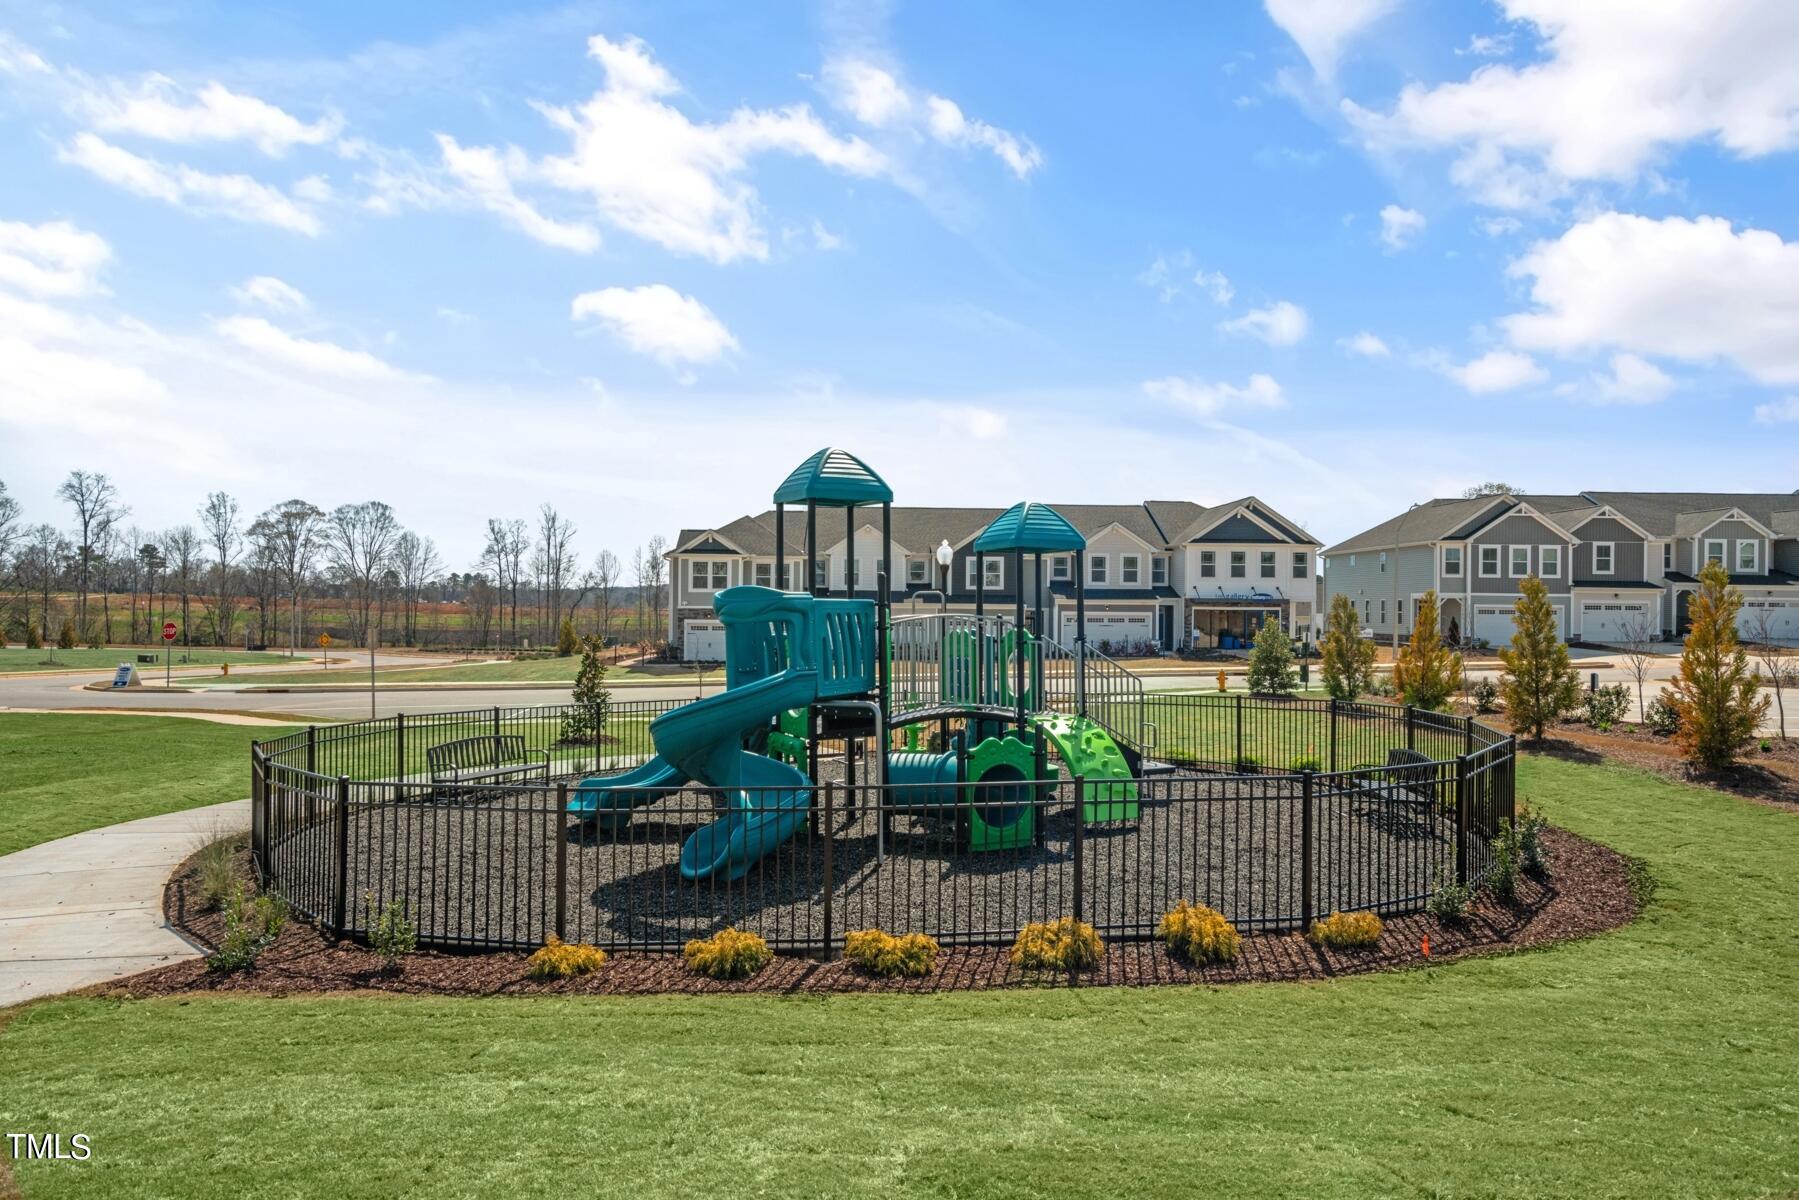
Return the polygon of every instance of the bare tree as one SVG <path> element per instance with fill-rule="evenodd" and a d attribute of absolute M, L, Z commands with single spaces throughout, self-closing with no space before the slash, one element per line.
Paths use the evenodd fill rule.
<path fill-rule="evenodd" d="M 3 572 L 7 560 L 14 544 L 18 539 L 21 533 L 19 522 L 22 510 L 19 500 L 9 495 L 4 481 L 0 481 L 0 572 Z"/>
<path fill-rule="evenodd" d="M 490 517 L 487 523 L 487 541 L 482 554 L 482 565 L 491 568 L 501 601 L 509 610 L 512 645 L 518 645 L 518 601 L 525 555 L 529 544 L 525 523 L 518 519 L 507 521 Z"/>
<path fill-rule="evenodd" d="M 152 627 L 156 620 L 156 608 L 161 594 L 157 588 L 158 580 L 167 565 L 167 560 L 162 548 L 160 535 L 153 534 L 137 548 L 136 556 L 145 573 L 146 585 L 145 642 L 153 642 Z"/>
<path fill-rule="evenodd" d="M 1774 617 L 1776 611 L 1765 606 L 1746 609 L 1748 638 L 1764 685 L 1772 689 L 1778 718 L 1779 737 L 1784 741 L 1787 737 L 1784 713 L 1784 690 L 1790 686 L 1799 686 L 1799 657 L 1795 657 L 1787 647 L 1777 644 L 1784 631 Z"/>
<path fill-rule="evenodd" d="M 418 637 L 418 614 L 422 595 L 426 585 L 440 574 L 443 566 L 433 541 L 407 530 L 396 540 L 394 562 L 402 608 L 401 635 L 406 645 L 415 645 Z"/>
<path fill-rule="evenodd" d="M 212 549 L 211 573 L 213 582 L 211 612 L 216 644 L 223 646 L 230 641 L 236 613 L 236 561 L 243 541 L 239 526 L 239 506 L 235 499 L 223 491 L 210 492 L 199 513 L 203 531 Z"/>
<path fill-rule="evenodd" d="M 254 641 L 267 644 L 273 640 L 272 632 L 277 626 L 284 569 L 281 544 L 273 525 L 261 518 L 251 524 L 246 535 L 245 573 L 249 594 L 257 608 L 257 634 Z"/>
<path fill-rule="evenodd" d="M 546 638 L 555 637 L 561 623 L 564 590 L 575 573 L 578 557 L 571 548 L 577 528 L 548 503 L 540 507 L 537 541 L 533 556 L 534 573 L 537 577 L 540 602 L 548 601 L 547 622 L 539 632 Z"/>
<path fill-rule="evenodd" d="M 465 601 L 470 623 L 470 631 L 478 645 L 487 646 L 492 634 L 497 600 L 495 591 L 485 574 L 472 574 L 468 579 Z"/>
<path fill-rule="evenodd" d="M 311 503 L 296 498 L 274 506 L 260 515 L 252 527 L 253 534 L 267 541 L 280 568 L 290 599 L 290 655 L 299 647 L 303 632 L 301 616 L 305 591 L 320 544 L 324 513 Z"/>
<path fill-rule="evenodd" d="M 95 554 L 97 535 L 124 515 L 126 510 L 119 505 L 117 489 L 105 473 L 76 470 L 71 472 L 58 489 L 57 495 L 75 507 L 79 537 L 77 551 L 79 557 L 77 599 L 75 619 L 77 628 L 83 636 L 87 635 L 87 604 L 90 587 L 91 565 Z"/>
<path fill-rule="evenodd" d="M 644 549 L 640 587 L 647 592 L 645 603 L 649 622 L 642 634 L 642 640 L 647 644 L 654 644 L 661 640 L 653 633 L 656 627 L 653 623 L 659 621 L 666 608 L 667 561 L 665 557 L 667 542 L 660 534 L 651 537 Z"/>
<path fill-rule="evenodd" d="M 621 563 L 610 550 L 601 549 L 596 555 L 590 572 L 597 616 L 597 632 L 603 643 L 610 641 L 613 602 L 621 574 Z"/>
<path fill-rule="evenodd" d="M 353 607 L 353 638 L 366 643 L 373 634 L 372 617 L 400 530 L 390 507 L 378 500 L 339 506 L 328 517 L 324 527 L 325 548 L 333 573 L 342 584 Z"/>
<path fill-rule="evenodd" d="M 1515 495 L 1519 491 L 1514 486 L 1508 483 L 1496 481 L 1482 483 L 1465 489 L 1462 494 L 1463 499 L 1472 499 L 1498 495 Z"/>
<path fill-rule="evenodd" d="M 190 602 L 199 578 L 205 567 L 204 542 L 192 526 L 182 524 L 167 532 L 163 538 L 163 554 L 167 562 L 167 572 L 178 591 L 180 599 L 181 627 L 181 640 L 184 647 L 192 646 L 190 611 Z"/>
<path fill-rule="evenodd" d="M 45 645 L 51 644 L 51 600 L 66 576 L 71 547 L 59 531 L 47 523 L 41 523 L 24 531 L 24 544 L 19 563 L 22 582 L 39 600 L 38 632 Z M 30 623 L 30 608 L 26 602 L 26 623 Z"/>
<path fill-rule="evenodd" d="M 1645 690 L 1650 672 L 1657 657 L 1652 649 L 1659 634 L 1659 624 L 1643 614 L 1626 619 L 1621 630 L 1619 644 L 1626 667 L 1634 682 L 1638 701 L 1638 720 L 1643 721 L 1646 715 Z"/>

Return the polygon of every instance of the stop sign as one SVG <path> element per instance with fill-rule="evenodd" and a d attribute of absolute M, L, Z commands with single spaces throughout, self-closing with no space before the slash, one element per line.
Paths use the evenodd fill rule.
<path fill-rule="evenodd" d="M 162 626 L 161 635 L 163 640 L 172 642 L 177 637 L 177 627 L 174 621 L 165 621 Z"/>

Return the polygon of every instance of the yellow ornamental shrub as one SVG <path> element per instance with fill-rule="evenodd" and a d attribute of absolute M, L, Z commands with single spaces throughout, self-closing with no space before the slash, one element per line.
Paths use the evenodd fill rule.
<path fill-rule="evenodd" d="M 1315 943 L 1337 949 L 1364 948 L 1374 946 L 1382 935 L 1383 923 L 1377 914 L 1369 912 L 1333 912 L 1329 917 L 1313 924 L 1309 937 Z"/>
<path fill-rule="evenodd" d="M 772 960 L 773 954 L 763 937 L 727 926 L 709 938 L 690 940 L 684 947 L 684 956 L 689 967 L 699 973 L 718 980 L 747 979 Z"/>
<path fill-rule="evenodd" d="M 1196 963 L 1234 961 L 1239 951 L 1242 939 L 1234 926 L 1219 913 L 1209 907 L 1181 901 L 1160 920 L 1157 934 L 1173 953 Z"/>
<path fill-rule="evenodd" d="M 1018 936 L 1010 953 L 1010 960 L 1015 965 L 1029 969 L 1050 969 L 1070 971 L 1090 969 L 1098 964 L 1104 949 L 1104 944 L 1091 924 L 1069 917 L 1046 923 L 1040 922 L 1027 925 Z"/>
<path fill-rule="evenodd" d="M 847 960 L 879 976 L 888 977 L 902 976 L 915 977 L 927 975 L 934 968 L 940 947 L 935 939 L 919 933 L 912 933 L 897 937 L 877 929 L 848 932 L 845 940 L 844 955 Z"/>
<path fill-rule="evenodd" d="M 597 970 L 607 961 L 607 954 L 597 946 L 565 943 L 552 934 L 544 946 L 532 954 L 527 961 L 527 976 L 533 979 L 563 979 L 587 974 Z"/>

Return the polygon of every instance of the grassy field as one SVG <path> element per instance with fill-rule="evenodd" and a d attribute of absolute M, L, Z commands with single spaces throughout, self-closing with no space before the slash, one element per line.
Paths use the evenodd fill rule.
<path fill-rule="evenodd" d="M 1799 1184 L 1799 941 L 1799 895 L 1789 882 L 1799 854 L 1799 817 L 1628 770 L 1532 759 L 1521 770 L 1521 790 L 1560 822 L 1648 859 L 1661 885 L 1656 901 L 1634 926 L 1600 938 L 1524 954 L 1321 984 L 960 994 L 921 997 L 404 1000 L 360 997 L 41 1002 L 0 1030 L 0 1126 L 91 1135 L 93 1162 L 19 1165 L 25 1196 L 535 1196 L 600 1195 L 1067 1196 L 1480 1196 L 1687 1197 L 1789 1195 Z"/>
<path fill-rule="evenodd" d="M 28 650 L 20 646 L 0 647 L 0 673 L 50 671 L 80 669 L 110 670 L 122 662 L 135 662 L 139 653 L 154 653 L 160 657 L 156 665 L 138 664 L 140 672 L 162 671 L 165 651 L 160 648 L 117 647 L 94 650 L 83 647 L 69 650 Z M 286 654 L 241 651 L 209 647 L 194 647 L 184 650 L 178 647 L 173 652 L 173 663 L 177 668 L 187 664 L 216 666 L 221 663 L 274 665 L 286 661 Z"/>
<path fill-rule="evenodd" d="M 489 662 L 452 663 L 441 667 L 409 667 L 377 668 L 377 680 L 382 683 L 472 683 L 519 682 L 572 683 L 580 661 L 575 657 Z M 353 649 L 341 662 L 335 655 L 329 668 L 317 665 L 300 670 L 231 677 L 230 682 L 284 685 L 344 681 L 354 683 L 367 681 L 367 657 L 358 665 Z M 645 681 L 679 685 L 695 685 L 700 675 L 695 671 L 649 672 L 613 667 L 607 672 L 610 683 Z M 723 668 L 713 667 L 704 672 L 709 685 L 722 684 Z M 206 683 L 211 676 L 189 676 L 186 683 Z"/>
<path fill-rule="evenodd" d="M 75 714 L 0 714 L 0 855 L 91 828 L 240 798 L 249 794 L 249 741 L 282 735 L 289 729 L 275 726 L 243 727 L 179 718 L 121 717 Z"/>

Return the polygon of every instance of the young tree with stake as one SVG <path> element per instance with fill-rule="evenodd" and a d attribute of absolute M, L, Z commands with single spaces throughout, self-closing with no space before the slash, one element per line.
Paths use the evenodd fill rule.
<path fill-rule="evenodd" d="M 1524 578 L 1514 616 L 1515 630 L 1510 646 L 1499 651 L 1506 670 L 1501 679 L 1502 696 L 1514 731 L 1528 733 L 1533 740 L 1542 741 L 1545 729 L 1579 701 L 1578 678 L 1570 662 L 1567 647 L 1560 636 L 1555 613 L 1543 581 L 1534 575 Z"/>
<path fill-rule="evenodd" d="M 1731 585 L 1723 566 L 1711 561 L 1699 575 L 1699 588 L 1689 597 L 1689 629 L 1678 673 L 1671 681 L 1667 697 L 1681 718 L 1674 738 L 1690 761 L 1713 771 L 1732 767 L 1769 709 L 1769 699 L 1758 694 L 1756 679 L 1737 637 L 1736 618 L 1742 603 L 1741 593 Z"/>

